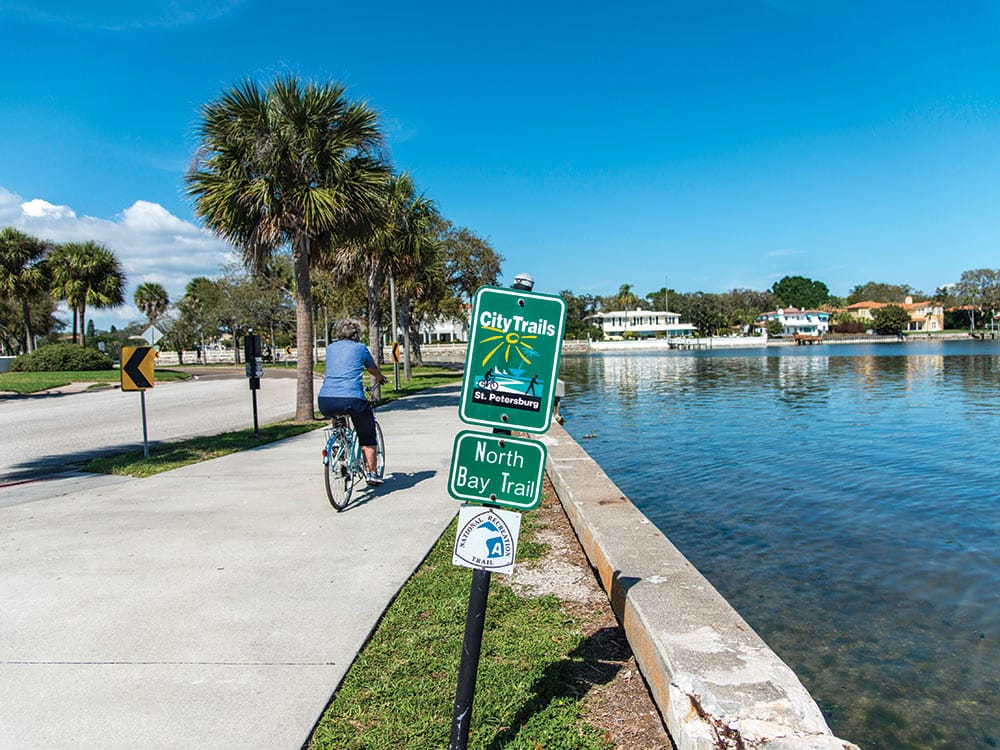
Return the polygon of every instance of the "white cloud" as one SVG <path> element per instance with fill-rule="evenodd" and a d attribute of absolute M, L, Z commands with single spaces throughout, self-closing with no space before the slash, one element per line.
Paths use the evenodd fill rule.
<path fill-rule="evenodd" d="M 0 186 L 0 225 L 11 225 L 24 232 L 51 242 L 96 241 L 110 248 L 119 259 L 127 276 L 126 304 L 114 310 L 95 310 L 93 316 L 98 326 L 103 328 L 112 323 L 118 326 L 143 317 L 131 303 L 135 287 L 143 282 L 154 282 L 165 286 L 171 300 L 180 299 L 188 282 L 196 276 L 219 276 L 222 266 L 234 260 L 232 248 L 228 244 L 190 222 L 178 218 L 157 203 L 138 200 L 112 220 L 78 215 L 71 207 L 53 204 L 40 198 L 23 201 L 18 195 Z"/>

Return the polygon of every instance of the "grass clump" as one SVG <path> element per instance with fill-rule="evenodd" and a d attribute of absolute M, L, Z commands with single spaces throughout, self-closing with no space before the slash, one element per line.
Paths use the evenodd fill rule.
<path fill-rule="evenodd" d="M 385 614 L 375 634 L 354 663 L 311 738 L 309 750 L 436 750 L 448 746 L 472 570 L 452 565 L 451 557 L 456 528 L 454 522 Z M 490 591 L 469 741 L 471 750 L 605 750 L 611 747 L 596 730 L 581 721 L 574 672 L 585 658 L 578 653 L 583 637 L 578 624 L 553 595 L 523 598 L 494 578 Z M 529 528 L 526 541 L 536 545 Z"/>

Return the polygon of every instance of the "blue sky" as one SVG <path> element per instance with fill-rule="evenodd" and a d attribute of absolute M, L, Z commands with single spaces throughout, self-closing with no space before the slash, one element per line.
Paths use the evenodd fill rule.
<path fill-rule="evenodd" d="M 836 295 L 868 280 L 905 284 L 931 292 L 972 268 L 1000 266 L 1000 6 L 990 2 L 959 3 L 750 0 L 474 4 L 465 2 L 381 3 L 152 0 L 92 3 L 0 0 L 0 221 L 57 241 L 97 238 L 122 257 L 131 284 L 158 280 L 176 298 L 193 275 L 217 275 L 228 248 L 199 229 L 183 192 L 183 174 L 196 146 L 198 107 L 247 75 L 262 81 L 290 72 L 312 80 L 336 80 L 379 111 L 396 168 L 408 171 L 451 221 L 487 237 L 504 257 L 504 281 L 523 270 L 535 275 L 537 291 L 609 294 L 627 282 L 641 295 L 667 284 L 680 291 L 718 292 L 737 287 L 764 289 L 788 273 L 823 280 Z M 132 308 L 95 316 L 99 325 L 139 317 Z"/>

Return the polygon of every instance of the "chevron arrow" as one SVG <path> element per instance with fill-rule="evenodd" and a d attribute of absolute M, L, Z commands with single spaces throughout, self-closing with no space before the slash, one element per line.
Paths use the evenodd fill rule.
<path fill-rule="evenodd" d="M 132 381 L 137 389 L 144 389 L 153 388 L 152 384 L 140 370 L 140 366 L 150 351 L 150 347 L 136 347 L 126 363 L 123 367 L 123 371 Z"/>

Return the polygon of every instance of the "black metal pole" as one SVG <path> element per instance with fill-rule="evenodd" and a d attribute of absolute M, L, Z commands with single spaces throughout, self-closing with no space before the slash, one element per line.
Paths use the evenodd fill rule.
<path fill-rule="evenodd" d="M 140 390 L 141 398 L 141 407 L 143 431 L 144 453 L 144 458 L 149 459 L 149 449 L 146 410 L 145 399 L 145 390 Z"/>
<path fill-rule="evenodd" d="M 258 419 L 257 393 L 256 389 L 251 390 L 252 396 L 253 414 L 254 430 L 255 438 L 260 436 L 259 430 Z"/>
<path fill-rule="evenodd" d="M 469 600 L 451 732 L 448 750 L 466 750 L 468 742 L 475 688 L 479 663 L 491 573 L 486 570 L 474 569 Z"/>

